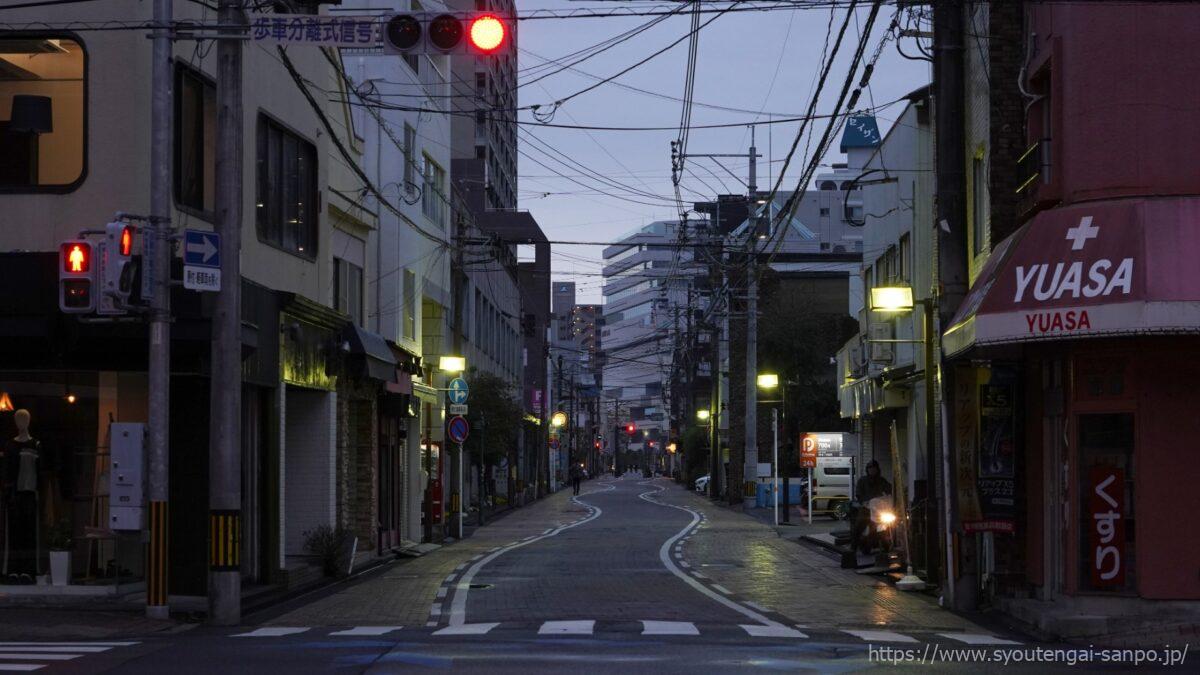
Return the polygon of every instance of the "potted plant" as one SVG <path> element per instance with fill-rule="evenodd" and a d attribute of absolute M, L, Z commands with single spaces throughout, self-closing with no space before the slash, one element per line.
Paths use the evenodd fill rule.
<path fill-rule="evenodd" d="M 71 558 L 73 539 L 73 528 L 70 520 L 64 519 L 47 529 L 47 545 L 49 552 L 52 584 L 56 586 L 67 586 L 71 577 Z"/>
<path fill-rule="evenodd" d="M 352 532 L 340 525 L 333 527 L 326 525 L 321 525 L 303 533 L 305 540 L 304 548 L 320 562 L 323 572 L 327 576 L 341 576 L 349 573 L 357 541 Z"/>

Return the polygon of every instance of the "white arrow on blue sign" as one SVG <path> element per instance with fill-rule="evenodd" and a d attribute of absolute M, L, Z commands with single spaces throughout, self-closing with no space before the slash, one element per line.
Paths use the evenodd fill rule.
<path fill-rule="evenodd" d="M 456 404 L 462 404 L 467 402 L 469 391 L 468 383 L 462 377 L 456 377 L 449 383 L 448 392 L 448 397 L 451 403 Z"/>
<path fill-rule="evenodd" d="M 185 231 L 184 260 L 185 265 L 203 267 L 220 268 L 220 235 L 216 233 L 189 229 Z"/>

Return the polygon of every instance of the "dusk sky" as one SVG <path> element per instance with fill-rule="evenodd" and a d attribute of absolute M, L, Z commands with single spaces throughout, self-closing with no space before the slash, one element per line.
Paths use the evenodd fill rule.
<path fill-rule="evenodd" d="M 669 131 L 587 131 L 522 125 L 520 136 L 520 207 L 533 213 L 550 240 L 610 241 L 653 220 L 677 219 L 670 169 L 670 142 L 676 138 L 682 104 L 686 73 L 687 45 L 685 41 L 623 76 L 564 103 L 551 120 L 554 124 L 670 127 Z M 700 31 L 689 153 L 746 153 L 750 139 L 749 128 L 695 129 L 696 125 L 753 122 L 804 114 L 819 71 L 832 10 L 831 46 L 846 9 L 806 8 L 724 14 Z M 637 27 L 655 17 L 525 20 L 519 26 L 520 87 L 517 105 L 549 104 L 598 82 L 592 76 L 607 78 L 687 34 L 691 18 L 675 15 L 607 51 L 573 67 L 587 75 L 567 70 L 530 84 L 530 80 L 559 68 L 544 59 L 558 59 Z M 891 39 L 884 48 L 867 90 L 860 96 L 857 109 L 886 105 L 930 81 L 930 63 L 902 58 Z M 745 192 L 745 186 L 728 173 L 746 179 L 747 160 L 722 158 L 723 168 L 710 159 L 691 159 L 681 187 L 686 205 L 717 193 Z M 577 281 L 580 302 L 601 302 L 600 246 L 555 246 L 552 260 L 555 279 Z M 799 127 L 798 121 L 757 127 L 759 190 L 768 190 Z M 870 9 L 867 2 L 850 24 L 816 111 L 820 115 L 831 111 L 846 77 L 847 68 Z M 520 2 L 521 15 L 543 8 L 668 7 L 657 3 L 555 2 Z M 863 60 L 869 59 L 891 23 L 896 8 L 885 5 L 878 16 Z M 811 154 L 803 141 L 780 189 L 792 190 Z M 904 105 L 898 102 L 875 112 L 884 135 Z M 603 184 L 579 165 L 640 192 Z M 809 125 L 814 145 L 828 121 L 820 118 Z M 822 163 L 842 161 L 835 141 Z M 905 38 L 905 53 L 916 54 L 914 39 Z M 746 112 L 717 109 L 709 106 L 741 109 Z M 520 118 L 534 119 L 527 110 Z"/>

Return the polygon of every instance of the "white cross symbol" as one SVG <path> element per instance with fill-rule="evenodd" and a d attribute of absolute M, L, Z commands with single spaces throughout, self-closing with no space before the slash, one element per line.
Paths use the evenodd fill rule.
<path fill-rule="evenodd" d="M 1092 220 L 1092 216 L 1085 216 L 1081 218 L 1079 225 L 1068 229 L 1065 238 L 1073 241 L 1072 250 L 1081 250 L 1087 241 L 1098 236 L 1099 227 L 1091 225 Z"/>

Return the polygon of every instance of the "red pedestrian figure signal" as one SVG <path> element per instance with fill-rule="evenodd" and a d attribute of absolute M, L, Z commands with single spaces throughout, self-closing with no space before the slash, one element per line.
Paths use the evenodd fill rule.
<path fill-rule="evenodd" d="M 64 257 L 65 264 L 64 271 L 76 273 L 87 273 L 90 268 L 90 246 L 86 244 L 78 243 L 72 244 L 64 244 L 63 247 L 67 251 Z"/>

